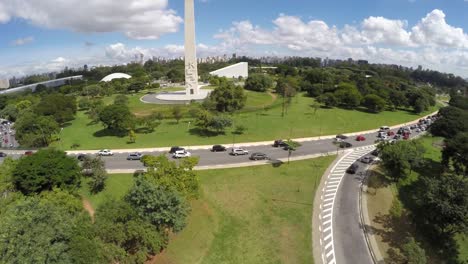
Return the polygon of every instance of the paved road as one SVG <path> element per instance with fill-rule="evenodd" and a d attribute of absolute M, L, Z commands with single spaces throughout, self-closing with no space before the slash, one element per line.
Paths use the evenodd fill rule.
<path fill-rule="evenodd" d="M 369 263 L 373 263 L 364 235 L 364 232 L 360 217 L 359 200 L 360 187 L 364 176 L 360 173 L 366 170 L 368 166 L 358 161 L 360 168 L 356 174 L 345 174 L 341 183 L 341 188 L 336 197 L 334 217 L 334 235 L 336 263 L 359 263 L 364 264 Z"/>

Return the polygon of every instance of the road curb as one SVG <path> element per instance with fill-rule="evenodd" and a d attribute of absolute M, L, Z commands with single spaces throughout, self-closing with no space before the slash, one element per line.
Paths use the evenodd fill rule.
<path fill-rule="evenodd" d="M 385 263 L 375 237 L 371 229 L 372 225 L 370 220 L 369 215 L 367 204 L 367 197 L 363 198 L 363 193 L 367 193 L 368 184 L 367 186 L 369 175 L 369 171 L 372 166 L 366 170 L 366 174 L 365 178 L 362 183 L 359 194 L 359 205 L 360 217 L 363 231 L 368 248 L 374 264 L 381 264 Z"/>

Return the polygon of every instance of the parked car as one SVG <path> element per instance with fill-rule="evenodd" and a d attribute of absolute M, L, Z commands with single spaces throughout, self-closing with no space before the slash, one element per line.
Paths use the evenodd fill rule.
<path fill-rule="evenodd" d="M 0 152 L 0 157 L 5 157 L 8 155 L 6 153 L 2 152 Z"/>
<path fill-rule="evenodd" d="M 406 133 L 403 135 L 403 139 L 406 140 L 408 140 L 410 137 L 410 135 Z"/>
<path fill-rule="evenodd" d="M 373 150 L 370 154 L 377 157 L 378 156 L 380 151 L 378 149 L 374 149 L 376 150 Z"/>
<path fill-rule="evenodd" d="M 337 134 L 339 135 L 336 135 L 336 139 L 342 139 L 343 140 L 349 138 L 346 136 L 341 134 Z"/>
<path fill-rule="evenodd" d="M 387 126 L 381 126 L 379 131 L 383 131 L 384 132 L 389 130 L 390 128 Z"/>
<path fill-rule="evenodd" d="M 360 135 L 356 137 L 356 141 L 364 141 L 367 139 L 362 135 Z"/>
<path fill-rule="evenodd" d="M 268 159 L 268 156 L 266 154 L 257 152 L 258 153 L 252 153 L 250 157 L 251 160 L 263 160 Z"/>
<path fill-rule="evenodd" d="M 113 156 L 113 152 L 112 151 L 107 149 L 103 149 L 103 150 L 98 151 L 97 155 L 100 156 Z"/>
<path fill-rule="evenodd" d="M 84 154 L 81 153 L 77 155 L 77 159 L 80 161 L 83 161 L 87 156 L 88 155 Z"/>
<path fill-rule="evenodd" d="M 26 156 L 30 156 L 34 154 L 33 153 L 32 151 L 25 151 L 24 155 Z"/>
<path fill-rule="evenodd" d="M 373 162 L 374 160 L 374 158 L 369 156 L 366 156 L 362 158 L 361 157 L 360 162 L 367 164 L 369 164 Z"/>
<path fill-rule="evenodd" d="M 232 148 L 232 149 L 230 153 L 230 154 L 234 156 L 243 155 L 247 155 L 249 152 L 247 150 L 240 148 Z"/>
<path fill-rule="evenodd" d="M 387 134 L 389 136 L 394 136 L 395 134 L 395 132 L 393 131 L 388 131 Z"/>
<path fill-rule="evenodd" d="M 282 140 L 275 140 L 273 144 L 273 147 L 283 147 L 287 145 L 286 142 L 285 142 Z"/>
<path fill-rule="evenodd" d="M 178 150 L 174 153 L 173 154 L 173 158 L 183 158 L 190 157 L 191 155 L 191 153 L 185 150 Z"/>
<path fill-rule="evenodd" d="M 178 146 L 175 146 L 171 147 L 171 148 L 169 152 L 171 154 L 173 154 L 177 151 L 182 150 L 186 150 L 183 148 Z"/>
<path fill-rule="evenodd" d="M 139 152 L 135 152 L 133 153 L 129 153 L 127 157 L 127 160 L 140 160 L 143 155 Z"/>
<path fill-rule="evenodd" d="M 359 165 L 358 165 L 355 163 L 351 165 L 346 171 L 347 173 L 351 174 L 355 174 L 359 168 Z"/>
<path fill-rule="evenodd" d="M 226 147 L 225 147 L 221 145 L 214 145 L 213 147 L 212 145 L 211 151 L 214 152 L 222 152 L 227 150 Z"/>

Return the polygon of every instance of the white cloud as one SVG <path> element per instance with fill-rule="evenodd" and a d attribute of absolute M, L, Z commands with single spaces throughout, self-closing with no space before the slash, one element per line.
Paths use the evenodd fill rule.
<path fill-rule="evenodd" d="M 0 2 L 0 23 L 5 23 L 16 17 L 23 19 L 37 26 L 48 28 L 53 28 L 68 29 L 79 32 L 123 32 L 127 37 L 137 39 L 158 39 L 162 34 L 177 32 L 180 24 L 183 22 L 182 18 L 176 15 L 175 11 L 168 9 L 168 0 L 94 0 L 90 1 L 74 0 L 59 1 L 53 0 L 9 0 Z"/>
<path fill-rule="evenodd" d="M 462 28 L 458 28 L 448 25 L 445 20 L 445 15 L 443 11 L 436 9 L 431 12 L 416 25 L 412 29 L 412 39 L 415 43 L 422 44 L 427 44 L 436 46 L 447 47 L 464 48 L 468 48 L 468 35 L 464 33 Z"/>
<path fill-rule="evenodd" d="M 21 38 L 17 39 L 12 42 L 12 45 L 16 46 L 20 46 L 28 44 L 34 41 L 34 37 L 30 36 L 29 37 Z"/>

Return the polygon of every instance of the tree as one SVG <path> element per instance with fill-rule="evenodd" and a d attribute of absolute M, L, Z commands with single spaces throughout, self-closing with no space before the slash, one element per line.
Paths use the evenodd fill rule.
<path fill-rule="evenodd" d="M 353 86 L 348 86 L 348 84 L 341 84 L 340 88 L 336 91 L 335 92 L 334 94 L 337 99 L 338 103 L 348 108 L 352 109 L 357 107 L 361 104 L 362 97 L 358 90 Z"/>
<path fill-rule="evenodd" d="M 420 247 L 420 245 L 415 241 L 413 237 L 410 237 L 406 243 L 402 245 L 401 250 L 405 260 L 405 263 L 410 264 L 426 264 L 427 262 L 427 258 L 424 249 Z"/>
<path fill-rule="evenodd" d="M 178 105 L 172 108 L 172 114 L 174 118 L 177 122 L 177 124 L 178 124 L 180 120 L 183 116 L 182 112 L 182 108 Z"/>
<path fill-rule="evenodd" d="M 95 216 L 95 222 L 93 227 L 95 235 L 104 243 L 104 249 L 107 259 L 106 263 L 144 263 L 149 255 L 154 255 L 160 252 L 163 247 L 167 245 L 167 236 L 160 227 L 153 225 L 140 217 L 134 209 L 126 201 L 115 201 L 108 198 L 102 205 L 97 208 Z"/>
<path fill-rule="evenodd" d="M 232 82 L 225 81 L 220 83 L 218 87 L 211 92 L 209 98 L 216 111 L 223 112 L 233 112 L 242 109 L 245 105 L 247 97 L 242 87 L 234 85 L 234 83 Z"/>
<path fill-rule="evenodd" d="M 183 82 L 184 80 L 184 73 L 183 69 L 171 69 L 166 75 L 168 79 L 172 82 Z"/>
<path fill-rule="evenodd" d="M 128 135 L 129 137 L 129 142 L 131 143 L 135 143 L 136 141 L 136 134 L 134 130 L 130 130 Z"/>
<path fill-rule="evenodd" d="M 288 165 L 290 161 L 290 157 L 292 154 L 292 152 L 296 151 L 298 147 L 302 146 L 301 145 L 299 142 L 293 141 L 291 139 L 287 139 L 289 140 L 285 141 L 286 145 L 285 149 L 289 150 L 288 151 Z"/>
<path fill-rule="evenodd" d="M 384 99 L 377 95 L 371 94 L 369 94 L 364 97 L 363 104 L 369 111 L 376 113 L 378 113 L 384 110 L 386 105 L 386 101 Z"/>
<path fill-rule="evenodd" d="M 77 105 L 75 96 L 67 96 L 60 94 L 51 94 L 41 98 L 41 100 L 35 108 L 35 112 L 40 115 L 49 116 L 53 117 L 56 122 L 60 124 L 73 120 L 77 110 Z"/>
<path fill-rule="evenodd" d="M 15 122 L 18 116 L 18 109 L 17 109 L 15 104 L 7 104 L 0 112 L 0 116 L 8 120 Z"/>
<path fill-rule="evenodd" d="M 135 123 L 135 116 L 130 112 L 129 108 L 125 105 L 120 105 L 112 104 L 114 105 L 109 105 L 105 107 L 98 113 L 99 119 L 103 124 L 109 129 L 117 131 L 124 131 L 129 129 L 133 127 Z"/>
<path fill-rule="evenodd" d="M 44 193 L 40 196 L 20 197 L 3 208 L 0 214 L 0 249 L 0 258 L 3 263 L 89 263 L 97 264 L 105 262 L 101 253 L 100 245 L 91 232 L 91 222 L 89 216 L 84 211 L 80 200 L 65 192 L 58 190 L 51 192 Z"/>
<path fill-rule="evenodd" d="M 15 188 L 13 178 L 13 172 L 16 166 L 17 166 L 18 160 L 15 160 L 10 157 L 6 157 L 0 165 L 0 197 L 7 197 L 9 193 L 14 192 Z"/>
<path fill-rule="evenodd" d="M 268 89 L 273 87 L 273 80 L 268 75 L 262 74 L 251 74 L 246 80 L 245 85 L 245 89 L 254 91 L 263 92 L 267 91 Z"/>
<path fill-rule="evenodd" d="M 222 116 L 216 115 L 212 117 L 208 126 L 210 130 L 213 130 L 217 132 L 218 133 L 224 133 L 225 129 L 232 126 L 232 119 L 226 116 Z"/>
<path fill-rule="evenodd" d="M 129 88 L 127 88 L 129 92 L 133 91 L 133 92 L 137 93 L 145 88 L 145 86 L 146 86 L 144 82 L 140 81 L 137 81 L 132 83 L 127 87 Z"/>
<path fill-rule="evenodd" d="M 84 97 L 80 99 L 79 99 L 78 103 L 78 107 L 82 110 L 86 110 L 89 109 L 90 105 L 91 105 L 91 101 L 88 98 Z"/>
<path fill-rule="evenodd" d="M 67 156 L 65 152 L 53 149 L 43 149 L 32 155 L 21 158 L 13 171 L 13 181 L 15 185 L 15 188 L 25 194 L 30 194 L 39 193 L 43 191 L 51 190 L 56 187 L 67 190 L 72 190 L 78 188 L 81 180 L 81 171 L 76 159 Z"/>
<path fill-rule="evenodd" d="M 176 232 L 180 231 L 185 227 L 187 218 L 189 211 L 189 207 L 185 200 L 174 191 L 168 190 L 163 187 L 154 185 L 143 178 L 138 178 L 135 184 L 126 196 L 126 201 L 135 209 L 139 216 L 148 220 L 154 225 L 164 229 L 169 229 Z"/>
<path fill-rule="evenodd" d="M 124 105 L 128 105 L 129 101 L 128 97 L 124 95 L 120 94 L 121 95 L 117 95 L 114 99 L 114 104 L 118 105 L 119 104 Z"/>
<path fill-rule="evenodd" d="M 58 133 L 59 127 L 56 121 L 52 117 L 48 116 L 39 116 L 32 112 L 26 111 L 19 117 L 15 124 L 16 134 L 16 138 L 21 145 L 29 147 L 41 147 L 48 146 L 52 141 L 52 135 Z"/>
<path fill-rule="evenodd" d="M 323 103 L 326 107 L 331 108 L 338 105 L 338 101 L 336 97 L 333 93 L 326 93 L 321 95 L 317 98 L 317 100 L 318 102 Z"/>
<path fill-rule="evenodd" d="M 389 102 L 396 108 L 404 106 L 407 106 L 407 99 L 404 93 L 400 91 L 397 90 L 393 90 L 389 95 Z"/>
<path fill-rule="evenodd" d="M 411 172 L 413 168 L 418 167 L 421 162 L 423 158 L 424 148 L 419 141 L 400 141 L 394 144 L 388 143 L 383 143 L 378 145 L 378 147 L 381 151 L 380 150 L 382 161 L 382 166 L 387 173 L 391 178 L 396 181 L 406 178 Z"/>
<path fill-rule="evenodd" d="M 195 198 L 199 196 L 199 181 L 198 177 L 193 170 L 193 168 L 198 162 L 198 158 L 194 157 L 191 157 L 184 159 L 178 164 L 172 161 L 169 161 L 165 155 L 157 156 L 145 155 L 140 161 L 148 168 L 146 173 L 144 175 L 146 180 L 157 186 L 161 186 L 168 190 L 174 191 L 186 198 Z"/>
<path fill-rule="evenodd" d="M 81 164 L 81 169 L 82 167 L 83 174 L 90 177 L 90 181 L 88 183 L 91 193 L 96 194 L 104 190 L 106 182 L 108 176 L 107 172 L 105 168 L 105 164 L 100 156 L 92 157 L 86 155 L 83 160 Z"/>
<path fill-rule="evenodd" d="M 441 109 L 439 112 L 440 117 L 431 125 L 430 130 L 431 133 L 436 136 L 441 136 L 447 138 L 453 137 L 459 133 L 464 132 L 468 132 L 468 123 L 465 121 L 468 120 L 468 112 L 456 107 L 450 106 Z"/>
<path fill-rule="evenodd" d="M 24 110 L 30 108 L 32 105 L 31 101 L 27 100 L 23 100 L 21 101 L 16 104 L 16 109 L 17 107 L 18 111 Z"/>
<path fill-rule="evenodd" d="M 89 96 L 91 96 L 93 98 L 98 96 L 101 95 L 102 91 L 102 87 L 100 85 L 96 85 L 90 85 L 85 87 L 84 90 L 84 95 Z"/>
<path fill-rule="evenodd" d="M 248 129 L 244 126 L 242 125 L 239 125 L 235 126 L 233 133 L 239 135 L 245 134 L 243 133 Z"/>
<path fill-rule="evenodd" d="M 442 163 L 447 169 L 453 166 L 454 170 L 457 174 L 463 174 L 468 176 L 468 131 L 463 133 L 458 133 L 453 137 L 445 139 L 445 146 L 442 151 Z"/>

